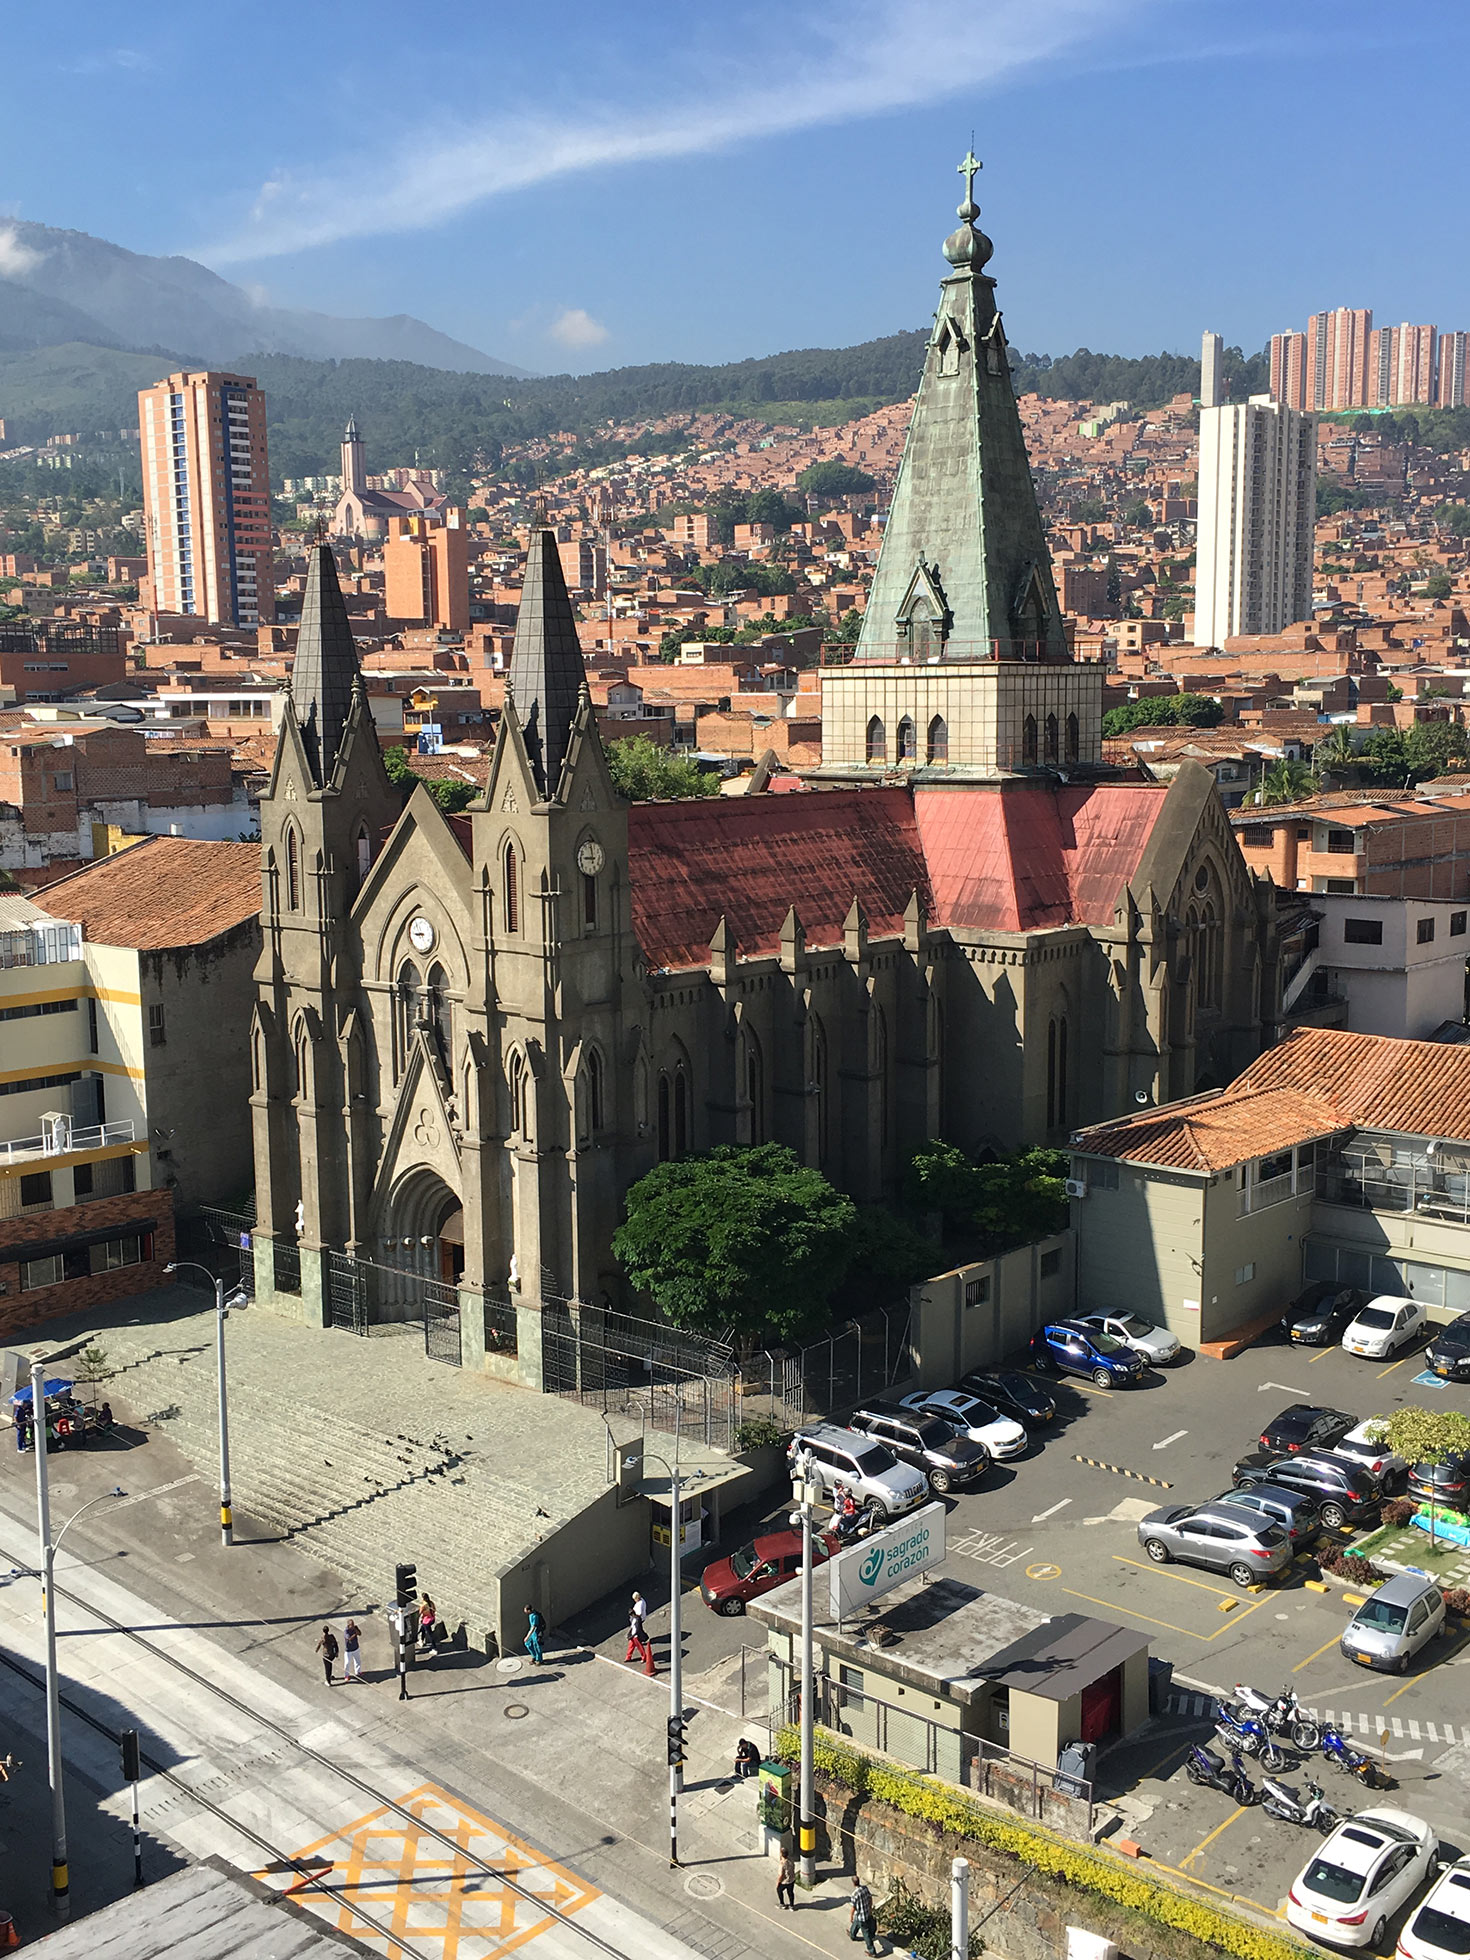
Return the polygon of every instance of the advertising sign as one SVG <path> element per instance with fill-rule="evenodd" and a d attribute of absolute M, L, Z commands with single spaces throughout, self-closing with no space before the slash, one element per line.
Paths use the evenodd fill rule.
<path fill-rule="evenodd" d="M 945 1557 L 945 1505 L 936 1501 L 832 1558 L 829 1563 L 831 1617 L 838 1621 L 927 1569 L 940 1565 Z"/>

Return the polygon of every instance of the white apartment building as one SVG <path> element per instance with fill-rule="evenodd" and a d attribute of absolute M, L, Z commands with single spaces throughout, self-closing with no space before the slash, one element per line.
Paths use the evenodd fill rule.
<path fill-rule="evenodd" d="M 1202 335 L 1200 390 L 1199 400 L 1202 408 L 1211 408 L 1220 404 L 1223 397 L 1223 339 L 1219 333 L 1207 330 Z"/>
<path fill-rule="evenodd" d="M 1245 403 L 1201 409 L 1200 423 L 1196 590 L 1194 637 L 1196 645 L 1222 647 L 1230 637 L 1275 633 L 1311 614 L 1316 481 L 1316 418 L 1257 395 Z"/>

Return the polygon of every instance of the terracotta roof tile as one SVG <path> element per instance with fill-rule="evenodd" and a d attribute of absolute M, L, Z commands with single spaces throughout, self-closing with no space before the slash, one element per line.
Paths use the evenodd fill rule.
<path fill-rule="evenodd" d="M 210 841 L 154 836 L 45 887 L 35 895 L 53 917 L 81 923 L 88 941 L 145 950 L 192 946 L 208 942 L 259 913 L 261 902 L 261 853 L 258 844 Z"/>

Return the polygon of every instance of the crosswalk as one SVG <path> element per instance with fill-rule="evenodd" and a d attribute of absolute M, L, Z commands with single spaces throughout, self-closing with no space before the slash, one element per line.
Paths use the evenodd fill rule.
<path fill-rule="evenodd" d="M 1470 1726 L 1448 1723 L 1334 1710 L 1330 1708 L 1320 1710 L 1303 1705 L 1303 1713 L 1313 1719 L 1332 1724 L 1345 1734 L 1355 1734 L 1376 1740 L 1386 1728 L 1395 1740 L 1417 1743 L 1429 1742 L 1447 1746 L 1458 1744 L 1470 1745 Z M 1217 1700 L 1207 1695 L 1175 1691 L 1166 1704 L 1169 1713 L 1192 1719 L 1215 1719 Z"/>

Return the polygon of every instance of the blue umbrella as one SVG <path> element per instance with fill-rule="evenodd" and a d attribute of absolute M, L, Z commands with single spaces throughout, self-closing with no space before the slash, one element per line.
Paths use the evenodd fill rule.
<path fill-rule="evenodd" d="M 53 1378 L 44 1383 L 43 1393 L 46 1400 L 71 1393 L 74 1388 L 74 1381 L 69 1379 Z M 30 1403 L 33 1394 L 29 1385 L 16 1391 L 13 1396 L 13 1404 Z"/>

